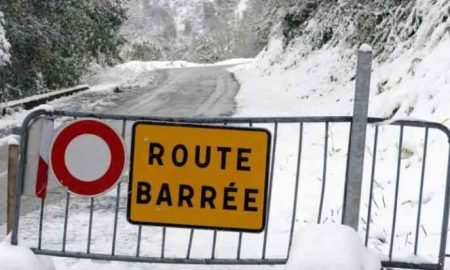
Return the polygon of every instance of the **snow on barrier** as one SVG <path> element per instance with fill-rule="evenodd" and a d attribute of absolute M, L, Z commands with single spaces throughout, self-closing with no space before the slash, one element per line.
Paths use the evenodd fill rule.
<path fill-rule="evenodd" d="M 1 103 L 0 104 L 1 115 L 5 115 L 8 109 L 21 108 L 28 110 L 58 98 L 71 95 L 79 92 L 84 91 L 89 89 L 89 85 L 79 85 L 71 88 L 54 91 L 48 93 L 36 95 L 17 100 Z"/>
<path fill-rule="evenodd" d="M 307 254 L 308 250 L 298 249 L 299 237 L 312 224 L 341 224 L 347 168 L 351 117 L 275 117 L 253 118 L 173 118 L 115 115 L 75 112 L 38 110 L 30 114 L 23 123 L 18 183 L 16 198 L 16 209 L 11 243 L 29 246 L 36 254 L 91 259 L 157 263 L 212 264 L 285 264 L 291 261 L 299 262 L 298 254 Z M 30 138 L 29 132 L 40 119 L 79 121 L 87 118 L 104 120 L 120 134 L 127 148 L 126 153 L 130 153 L 132 125 L 137 121 L 162 122 L 176 125 L 184 123 L 215 127 L 224 126 L 266 129 L 271 135 L 266 222 L 264 230 L 258 233 L 240 231 L 234 232 L 217 229 L 178 228 L 130 224 L 127 219 L 128 172 L 124 172 L 117 186 L 102 196 L 89 198 L 77 196 L 55 184 L 54 176 L 50 173 L 46 198 L 37 198 L 35 194 L 25 192 L 26 169 L 32 162 L 26 158 Z M 435 123 L 419 121 L 391 121 L 387 123 L 380 119 L 369 118 L 361 198 L 359 234 L 368 248 L 382 258 L 382 266 L 418 269 L 443 269 L 446 254 L 449 202 L 449 180 L 450 132 L 445 126 Z M 37 211 L 30 210 L 32 205 L 41 205 Z"/>

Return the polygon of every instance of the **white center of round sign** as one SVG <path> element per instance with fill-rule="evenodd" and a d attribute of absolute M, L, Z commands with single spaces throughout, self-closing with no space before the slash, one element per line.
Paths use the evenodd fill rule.
<path fill-rule="evenodd" d="M 109 148 L 105 141 L 96 135 L 88 134 L 84 134 L 73 139 L 69 144 L 65 153 L 65 161 L 67 168 L 72 175 L 80 180 L 87 182 L 92 182 L 103 176 L 110 166 L 111 160 L 111 153 Z"/>

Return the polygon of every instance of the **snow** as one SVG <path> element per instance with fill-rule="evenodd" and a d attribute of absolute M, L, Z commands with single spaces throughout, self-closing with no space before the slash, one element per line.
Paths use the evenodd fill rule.
<path fill-rule="evenodd" d="M 373 51 L 372 47 L 368 44 L 363 44 L 359 49 L 359 51 L 364 52 L 369 52 Z"/>
<path fill-rule="evenodd" d="M 8 145 L 19 145 L 20 136 L 16 135 L 9 135 L 5 137 L 0 139 L 0 144 L 1 146 L 1 141 L 5 141 L 7 144 Z"/>
<path fill-rule="evenodd" d="M 143 87 L 149 85 L 152 81 L 152 76 L 148 74 L 158 70 L 166 69 L 189 68 L 215 66 L 235 65 L 239 64 L 248 63 L 253 59 L 241 58 L 231 59 L 211 64 L 205 64 L 193 63 L 185 61 L 132 61 L 106 68 L 95 67 L 94 75 L 85 78 L 86 82 L 89 83 L 94 91 L 101 91 L 110 90 L 116 87 L 124 88 L 126 89 Z"/>
<path fill-rule="evenodd" d="M 236 12 L 237 15 L 242 16 L 243 14 L 247 9 L 247 1 L 249 0 L 240 0 L 237 8 L 235 12 Z"/>
<path fill-rule="evenodd" d="M 236 58 L 234 59 L 230 59 L 222 61 L 212 64 L 213 66 L 217 66 L 234 65 L 238 65 L 243 64 L 250 63 L 255 59 L 251 58 Z"/>
<path fill-rule="evenodd" d="M 51 259 L 36 256 L 30 249 L 24 247 L 18 246 L 12 246 L 10 243 L 10 237 L 6 237 L 0 244 L 0 265 L 2 270 L 54 270 L 55 268 Z"/>
<path fill-rule="evenodd" d="M 302 228 L 294 242 L 294 252 L 292 258 L 288 264 L 290 269 L 327 270 L 339 270 L 343 269 L 348 270 L 377 270 L 381 269 L 381 264 L 380 259 L 368 251 L 364 246 L 358 234 L 352 229 L 348 227 L 339 225 L 313 225 Z"/>
<path fill-rule="evenodd" d="M 352 77 L 354 76 L 357 51 L 343 43 L 336 46 L 326 46 L 319 50 L 311 51 L 300 38 L 285 50 L 281 36 L 273 36 L 267 49 L 258 56 L 253 64 L 243 66 L 233 69 L 242 86 L 238 98 L 238 112 L 242 115 L 261 115 L 264 107 L 264 114 L 289 115 L 351 115 L 354 84 Z M 396 50 L 384 61 L 380 63 L 377 58 L 374 62 L 371 90 L 370 116 L 404 118 L 418 118 L 447 124 L 450 115 L 447 105 L 450 101 L 448 90 L 450 82 L 449 55 L 450 37 L 445 30 L 448 26 L 444 23 L 436 26 L 436 22 L 441 22 L 441 14 L 449 5 L 442 0 L 432 5 L 427 1 L 417 1 L 417 8 L 424 14 L 423 23 L 417 32 L 417 37 L 411 42 L 398 43 Z M 253 102 L 252 96 L 258 95 L 258 103 Z M 361 45 L 362 50 L 368 50 L 369 46 Z M 393 114 L 398 109 L 397 113 Z"/>
<path fill-rule="evenodd" d="M 50 113 L 54 112 L 54 107 L 50 105 L 46 104 L 42 104 L 44 105 L 40 105 L 33 109 L 33 110 L 37 111 L 38 110 L 43 110 L 48 113 Z"/>
<path fill-rule="evenodd" d="M 449 3 L 441 0 L 432 5 L 427 1 L 417 1 L 416 6 L 423 16 L 423 22 L 413 40 L 399 41 L 393 53 L 374 59 L 370 99 L 369 116 L 387 118 L 380 127 L 376 165 L 373 203 L 376 210 L 371 214 L 373 219 L 369 236 L 369 249 L 386 259 L 391 239 L 397 157 L 399 150 L 399 128 L 386 125 L 400 119 L 433 121 L 450 127 L 450 94 L 449 90 L 450 84 L 450 35 L 442 29 L 448 29 L 448 24 L 441 23 L 442 13 L 449 9 Z M 315 50 L 310 49 L 308 35 L 302 36 L 285 48 L 281 35 L 274 33 L 266 50 L 260 53 L 254 62 L 229 69 L 241 84 L 241 89 L 237 96 L 237 116 L 352 116 L 355 81 L 356 56 L 359 48 L 349 46 L 344 41 Z M 436 262 L 442 216 L 442 207 L 448 160 L 448 139 L 439 131 L 434 131 L 428 142 L 427 163 L 425 174 L 424 198 L 422 208 L 424 212 L 419 225 L 419 250 L 417 255 L 413 255 L 421 170 L 424 148 L 424 128 L 405 128 L 399 184 L 399 198 L 393 255 L 394 259 L 409 262 Z M 334 180 L 327 183 L 325 199 L 324 220 L 336 222 L 336 213 L 342 212 L 342 194 L 345 169 L 346 153 L 340 149 L 347 149 L 348 128 L 333 124 L 329 135 L 334 145 L 329 153 L 327 178 Z M 318 185 L 312 180 L 321 178 L 321 155 L 324 145 L 324 129 L 319 127 L 305 127 L 305 136 L 311 139 L 304 143 L 306 156 L 302 158 L 302 179 L 303 201 L 314 202 L 320 196 L 311 192 Z M 362 217 L 359 232 L 361 237 L 365 236 L 367 207 L 373 150 L 374 127 L 369 125 L 363 184 L 363 204 L 361 208 Z M 286 134 L 281 136 L 279 141 L 295 143 L 296 127 L 286 127 Z M 283 163 L 295 162 L 294 153 L 285 149 L 280 151 L 286 159 Z M 314 223 L 314 219 L 303 213 L 305 222 Z M 284 172 L 276 176 L 285 179 L 291 174 Z M 277 170 L 286 170 L 286 164 L 279 164 Z M 370 46 L 363 45 L 360 49 L 369 52 Z M 306 208 L 307 214 L 314 205 L 310 203 Z M 315 21 L 311 20 L 309 27 L 314 28 Z"/>
<path fill-rule="evenodd" d="M 202 66 L 202 65 L 190 63 L 183 61 L 151 61 L 147 62 L 143 61 L 131 61 L 111 67 L 102 68 L 98 66 L 92 68 L 92 74 L 88 76 L 83 80 L 93 87 L 91 87 L 93 91 L 110 91 L 115 88 L 118 87 L 125 89 L 138 88 L 146 86 L 152 83 L 154 76 L 150 75 L 157 69 L 165 69 Z"/>

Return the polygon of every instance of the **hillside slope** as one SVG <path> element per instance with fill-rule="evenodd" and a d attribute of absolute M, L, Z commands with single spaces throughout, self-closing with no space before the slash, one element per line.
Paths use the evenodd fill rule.
<path fill-rule="evenodd" d="M 352 108 L 352 100 L 354 93 L 354 78 L 357 47 L 364 42 L 371 44 L 375 49 L 370 110 L 370 116 L 405 118 L 403 117 L 429 119 L 450 125 L 448 105 L 450 101 L 450 23 L 448 19 L 450 11 L 450 1 L 446 0 L 431 1 L 418 0 L 416 1 L 374 1 L 372 5 L 364 6 L 351 5 L 354 1 L 342 1 L 332 4 L 320 1 L 304 22 L 294 21 L 295 14 L 302 13 L 302 9 L 286 10 L 278 26 L 274 28 L 269 46 L 258 56 L 253 64 L 240 69 L 236 74 L 243 85 L 240 97 L 242 114 L 262 113 L 253 106 L 268 108 L 264 114 L 329 115 L 350 115 Z M 257 93 L 263 97 L 257 105 L 250 97 Z M 388 10 L 376 4 L 382 2 L 391 3 Z"/>

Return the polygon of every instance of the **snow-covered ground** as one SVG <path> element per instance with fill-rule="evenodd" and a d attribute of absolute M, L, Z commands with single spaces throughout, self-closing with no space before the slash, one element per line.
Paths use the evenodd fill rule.
<path fill-rule="evenodd" d="M 12 246 L 10 243 L 10 237 L 6 237 L 0 244 L 0 265 L 3 270 L 20 270 L 24 269 L 31 270 L 53 270 L 54 268 L 53 261 L 49 258 L 35 256 L 32 251 L 24 247 L 20 246 Z"/>
<path fill-rule="evenodd" d="M 354 79 L 357 48 L 351 47 L 343 40 L 337 45 L 329 44 L 318 50 L 312 50 L 307 37 L 293 40 L 287 48 L 280 34 L 274 34 L 267 49 L 260 53 L 255 62 L 234 69 L 235 74 L 242 86 L 237 98 L 239 115 L 351 115 L 353 107 L 352 102 L 354 95 Z M 384 56 L 381 63 L 378 58 L 374 61 L 371 88 L 369 115 L 378 117 L 411 118 L 428 120 L 450 125 L 450 111 L 448 107 L 450 100 L 449 90 L 450 86 L 450 55 L 448 51 L 450 44 L 449 22 L 447 21 L 450 2 L 441 0 L 434 3 L 424 0 L 416 2 L 417 13 L 422 15 L 423 21 L 413 38 L 398 42 L 393 52 Z M 305 31 L 316 29 L 318 21 L 311 19 Z M 350 29 L 344 34 L 351 33 Z"/>
<path fill-rule="evenodd" d="M 282 269 L 298 269 L 327 270 L 333 269 L 358 270 L 379 270 L 381 267 L 379 260 L 365 249 L 361 240 L 357 234 L 350 228 L 338 225 L 316 225 L 304 228 L 294 240 L 294 249 L 295 253 L 287 265 L 283 266 Z M 0 264 L 4 266 L 3 270 L 20 270 L 24 269 L 35 270 L 76 269 L 115 269 L 119 270 L 128 269 L 148 269 L 148 266 L 144 264 L 126 264 L 115 262 L 102 262 L 82 261 L 71 259 L 56 259 L 54 263 L 50 258 L 41 256 L 35 256 L 31 251 L 24 247 L 16 247 L 9 244 L 8 236 L 0 245 Z M 151 269 L 187 269 L 210 268 L 212 267 L 161 265 L 153 265 Z M 236 269 L 240 266 L 217 266 L 213 269 Z M 261 269 L 272 269 L 273 267 L 262 266 Z M 131 238 L 128 242 L 133 242 Z"/>
<path fill-rule="evenodd" d="M 425 180 L 421 219 L 419 226 L 419 246 L 417 256 L 413 256 L 419 197 L 420 178 L 423 164 L 425 129 L 405 127 L 403 146 L 399 149 L 399 128 L 381 124 L 380 128 L 375 173 L 375 182 L 369 246 L 384 258 L 388 254 L 391 241 L 394 201 L 397 178 L 397 159 L 400 151 L 401 158 L 397 220 L 394 237 L 393 257 L 405 261 L 435 261 L 439 245 L 440 226 L 443 214 L 442 210 L 449 151 L 448 138 L 440 131 L 430 131 L 425 169 Z M 311 50 L 307 37 L 299 37 L 286 48 L 281 36 L 275 34 L 266 50 L 257 57 L 255 62 L 230 69 L 241 84 L 241 89 L 237 96 L 237 116 L 347 116 L 352 114 L 353 105 L 357 48 L 351 47 L 343 41 L 338 44 L 326 45 L 321 49 Z M 374 61 L 370 99 L 369 116 L 397 119 L 427 120 L 450 126 L 450 53 L 450 40 L 448 22 L 444 24 L 449 1 L 438 1 L 432 5 L 426 1 L 417 1 L 417 9 L 423 17 L 423 22 L 412 40 L 397 43 L 395 50 L 381 61 L 377 57 Z M 333 144 L 327 153 L 329 170 L 324 212 L 328 221 L 341 211 L 342 199 L 342 175 L 348 140 L 348 128 L 333 124 L 329 134 Z M 367 220 L 368 198 L 372 166 L 374 131 L 373 125 L 368 131 L 363 189 L 362 218 L 360 224 L 360 235 L 364 237 Z M 301 179 L 307 182 L 299 190 L 311 188 L 314 184 L 311 180 L 320 177 L 322 158 L 303 158 L 306 163 Z M 305 136 L 322 139 L 317 142 L 317 151 L 324 150 L 324 127 L 305 127 Z M 313 201 L 318 199 L 318 195 L 306 193 L 302 201 Z M 316 27 L 317 21 L 311 19 L 306 31 Z M 295 157 L 289 156 L 285 162 L 295 162 Z M 295 134 L 296 127 L 290 127 L 289 134 Z M 340 164 L 340 169 L 333 167 Z"/>

